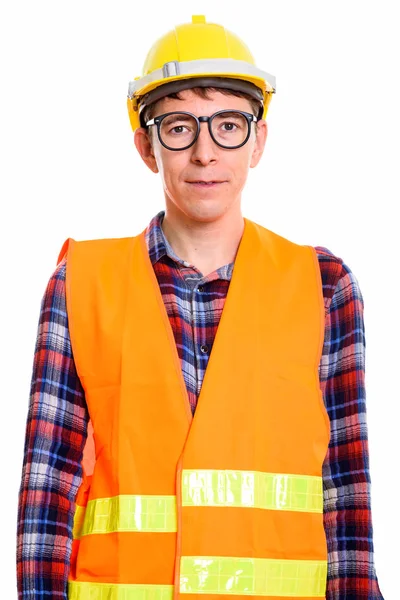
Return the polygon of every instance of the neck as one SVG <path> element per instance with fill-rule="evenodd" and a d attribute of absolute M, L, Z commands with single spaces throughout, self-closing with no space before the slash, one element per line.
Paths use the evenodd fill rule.
<path fill-rule="evenodd" d="M 167 208 L 162 223 L 162 229 L 166 238 L 177 256 L 195 266 L 205 275 L 224 265 L 234 261 L 244 229 L 244 220 L 239 210 L 234 213 L 228 213 L 217 219 L 210 221 L 202 221 L 191 218 L 181 212 Z"/>

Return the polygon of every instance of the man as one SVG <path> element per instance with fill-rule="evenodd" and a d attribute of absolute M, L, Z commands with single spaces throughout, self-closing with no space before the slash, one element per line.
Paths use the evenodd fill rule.
<path fill-rule="evenodd" d="M 365 403 L 363 299 L 356 278 L 347 265 L 326 248 L 298 245 L 243 217 L 240 202 L 248 171 L 260 162 L 267 138 L 266 110 L 274 90 L 274 78 L 253 67 L 253 59 L 238 37 L 196 15 L 190 24 L 180 25 L 154 45 L 143 71 L 151 74 L 132 84 L 128 104 L 136 148 L 146 165 L 161 176 L 166 204 L 141 234 L 130 238 L 65 242 L 43 298 L 33 372 L 18 516 L 18 590 L 20 598 L 106 599 L 218 595 L 375 600 L 382 598 L 374 568 Z M 208 52 L 198 78 L 193 64 Z M 162 55 L 163 79 L 155 63 Z"/>

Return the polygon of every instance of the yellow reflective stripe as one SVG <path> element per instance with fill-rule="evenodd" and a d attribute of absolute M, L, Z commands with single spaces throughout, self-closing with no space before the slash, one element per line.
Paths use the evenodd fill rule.
<path fill-rule="evenodd" d="M 197 469 L 182 471 L 182 506 L 197 506 L 252 507 L 261 509 L 312 512 L 323 513 L 323 494 L 322 477 L 292 474 L 269 473 L 254 471 L 224 470 L 202 470 Z M 120 495 L 108 498 L 93 499 L 89 501 L 86 508 L 77 505 L 74 520 L 73 535 L 77 539 L 83 535 L 121 531 L 166 532 L 177 532 L 176 497 L 171 495 L 166 496 L 150 495 Z"/>
<path fill-rule="evenodd" d="M 93 499 L 87 502 L 87 507 L 79 507 L 80 510 L 76 513 L 76 526 L 74 521 L 74 531 L 77 537 L 90 534 L 99 534 L 120 531 L 166 532 L 177 532 L 176 496 L 140 495 L 120 495 L 109 498 Z M 85 518 L 81 524 L 82 516 L 82 510 Z"/>
<path fill-rule="evenodd" d="M 288 560 L 234 557 L 203 556 L 195 557 L 185 556 L 181 558 L 180 583 L 180 594 L 216 594 L 296 597 L 320 597 L 325 598 L 327 577 L 327 562 L 315 560 Z M 68 600 L 173 600 L 174 585 L 146 585 L 136 584 L 84 582 L 70 580 L 68 584 Z"/>
<path fill-rule="evenodd" d="M 181 560 L 180 583 L 180 593 L 186 593 L 277 596 L 314 597 L 325 597 L 327 576 L 327 561 L 311 560 L 288 560 L 253 558 L 202 556 L 197 557 L 183 556 Z"/>
<path fill-rule="evenodd" d="M 129 584 L 103 583 L 72 581 L 68 581 L 68 600 L 173 600 L 173 585 L 151 585 Z"/>
<path fill-rule="evenodd" d="M 74 516 L 73 529 L 73 538 L 76 539 L 80 538 L 83 524 L 85 516 L 86 508 L 85 506 L 81 506 L 77 504 L 76 507 Z"/>
<path fill-rule="evenodd" d="M 251 507 L 265 509 L 314 512 L 323 513 L 323 490 L 322 477 L 305 475 L 270 473 L 254 471 L 224 470 L 183 470 L 182 477 L 182 506 L 220 506 Z"/>

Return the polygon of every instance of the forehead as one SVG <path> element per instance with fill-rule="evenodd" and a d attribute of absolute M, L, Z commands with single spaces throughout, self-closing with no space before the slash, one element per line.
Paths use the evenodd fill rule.
<path fill-rule="evenodd" d="M 191 112 L 199 116 L 201 115 L 208 116 L 219 110 L 228 109 L 234 109 L 252 112 L 250 102 L 245 98 L 232 95 L 226 95 L 219 91 L 213 91 L 207 90 L 207 95 L 209 99 L 203 98 L 189 89 L 178 92 L 181 99 L 175 98 L 163 98 L 158 101 L 156 109 L 156 114 L 162 114 L 166 112 L 177 111 L 181 110 Z"/>

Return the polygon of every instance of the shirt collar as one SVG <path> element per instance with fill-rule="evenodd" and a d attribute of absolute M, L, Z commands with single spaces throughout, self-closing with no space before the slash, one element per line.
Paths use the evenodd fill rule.
<path fill-rule="evenodd" d="M 161 226 L 166 212 L 162 210 L 155 215 L 151 220 L 148 226 L 147 226 L 145 235 L 150 259 L 153 265 L 165 255 L 167 255 L 173 260 L 184 266 L 189 266 L 189 264 L 176 255 L 171 246 L 166 238 Z"/>

